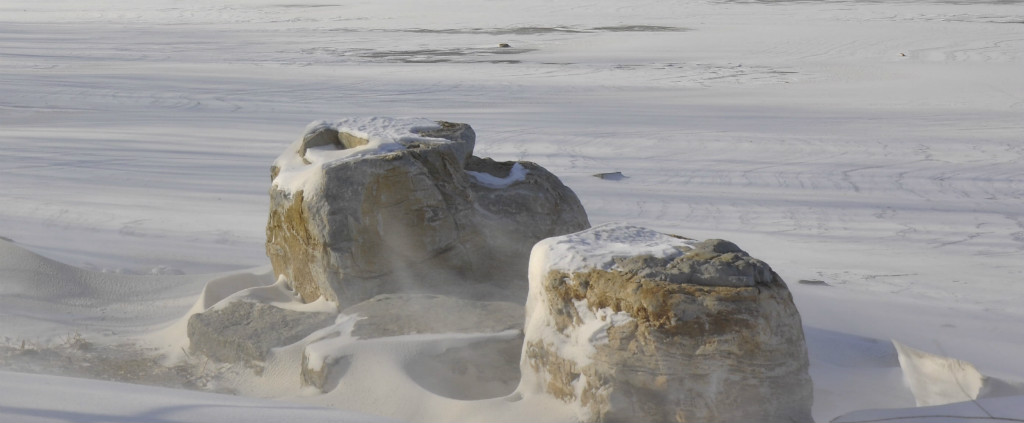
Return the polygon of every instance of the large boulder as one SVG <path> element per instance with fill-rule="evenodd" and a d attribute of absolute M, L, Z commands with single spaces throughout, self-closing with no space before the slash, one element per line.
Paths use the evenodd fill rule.
<path fill-rule="evenodd" d="M 746 421 L 771 422 L 811 421 L 812 387 L 808 371 L 808 359 L 800 318 L 785 283 L 762 261 L 752 258 L 733 243 L 720 240 L 694 241 L 631 226 L 611 224 L 575 234 L 547 239 L 537 244 L 532 252 L 520 389 L 551 395 L 575 407 L 581 421 L 719 422 Z"/>
<path fill-rule="evenodd" d="M 400 292 L 436 292 L 469 295 L 481 286 L 504 288 L 517 281 L 525 282 L 529 248 L 540 239 L 577 231 L 590 227 L 584 210 L 575 194 L 544 168 L 530 162 L 497 162 L 472 156 L 476 133 L 468 125 L 419 119 L 367 118 L 315 123 L 276 160 L 271 170 L 272 182 L 266 249 L 276 274 L 289 278 L 304 300 L 312 301 L 322 296 L 345 307 L 380 294 Z"/>

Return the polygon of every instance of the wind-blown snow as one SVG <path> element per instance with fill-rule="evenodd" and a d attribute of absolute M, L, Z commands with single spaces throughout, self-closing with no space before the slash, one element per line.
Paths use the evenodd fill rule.
<path fill-rule="evenodd" d="M 905 382 L 914 394 L 918 406 L 928 406 L 970 401 L 976 399 L 981 392 L 984 384 L 984 376 L 972 365 L 962 360 L 953 359 L 934 355 L 895 342 Z"/>
<path fill-rule="evenodd" d="M 0 233 L 17 243 L 0 245 L 0 348 L 0 364 L 11 364 L 22 344 L 55 346 L 75 331 L 97 345 L 136 341 L 164 348 L 180 345 L 180 318 L 244 289 L 271 285 L 264 249 L 269 166 L 310 121 L 345 116 L 413 116 L 471 124 L 477 132 L 476 155 L 535 162 L 554 172 L 579 195 L 593 223 L 624 222 L 690 237 L 729 239 L 769 264 L 789 283 L 807 330 L 815 389 L 814 417 L 821 422 L 854 410 L 914 407 L 914 397 L 906 387 L 890 339 L 916 346 L 940 346 L 943 355 L 972 363 L 982 374 L 1020 382 L 1024 312 L 1024 213 L 1024 47 L 1020 1 L 919 1 L 845 2 L 608 0 L 461 2 L 368 0 L 291 4 L 252 0 L 50 1 L 7 0 L 0 7 Z M 479 405 L 445 402 L 403 385 L 403 413 L 422 405 L 437 420 L 497 420 Z M 979 401 L 1021 417 L 1020 403 L 996 398 Z M 630 177 L 613 182 L 592 177 L 612 170 Z M 282 377 L 274 397 L 299 382 Z M 357 406 L 332 397 L 327 405 L 350 409 Z M 26 390 L 45 385 L 37 379 L 25 379 Z M 373 386 L 387 393 L 389 379 Z M 32 403 L 57 411 L 57 403 Z"/>
<path fill-rule="evenodd" d="M 1024 396 L 1024 383 L 1014 383 L 1005 381 L 982 374 L 973 364 L 959 359 L 932 354 L 894 341 L 905 383 L 912 392 L 919 407 L 968 402 L 987 397 Z"/>
<path fill-rule="evenodd" d="M 478 183 L 493 189 L 499 189 L 506 188 L 511 185 L 518 182 L 524 181 L 528 172 L 520 163 L 514 163 L 506 177 L 498 177 L 484 172 L 466 171 L 466 173 L 472 176 Z"/>

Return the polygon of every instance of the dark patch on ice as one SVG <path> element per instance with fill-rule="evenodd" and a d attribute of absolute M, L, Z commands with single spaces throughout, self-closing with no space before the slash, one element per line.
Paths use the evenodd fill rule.
<path fill-rule="evenodd" d="M 798 281 L 799 284 L 807 285 L 820 286 L 832 286 L 826 282 L 822 280 L 813 280 L 803 279 Z"/>
<path fill-rule="evenodd" d="M 602 32 L 678 32 L 689 31 L 690 29 L 678 27 L 646 25 L 618 25 L 616 26 L 608 26 L 585 28 L 561 27 L 550 27 L 532 26 L 501 28 L 463 28 L 441 29 L 406 29 L 407 32 L 430 34 L 474 34 L 497 35 L 534 35 L 557 34 L 578 34 Z"/>
<path fill-rule="evenodd" d="M 663 26 L 641 25 L 622 25 L 618 26 L 608 26 L 591 28 L 595 31 L 614 32 L 680 32 L 691 31 L 687 28 Z"/>
<path fill-rule="evenodd" d="M 536 27 L 528 26 L 526 27 L 496 28 L 474 28 L 432 29 L 408 29 L 407 32 L 431 34 L 475 34 L 498 35 L 532 35 L 558 33 L 584 33 L 584 30 L 561 27 Z"/>
<path fill-rule="evenodd" d="M 620 172 L 616 171 L 617 172 L 610 172 L 594 174 L 593 176 L 601 179 L 606 180 L 618 181 L 626 178 L 627 177 Z"/>
<path fill-rule="evenodd" d="M 339 50 L 331 48 L 324 48 L 310 49 L 303 51 L 312 54 L 323 54 L 353 57 L 386 62 L 413 63 L 485 63 L 508 64 L 520 63 L 520 60 L 499 58 L 494 57 L 514 55 L 535 51 L 534 49 L 506 47 L 472 48 L 435 49 L 391 50 Z"/>
<path fill-rule="evenodd" d="M 584 64 L 569 62 L 534 62 L 521 55 L 538 50 L 533 48 L 498 47 L 496 43 L 493 47 L 465 47 L 380 50 L 361 48 L 347 49 L 332 47 L 320 47 L 301 50 L 305 54 L 338 57 L 345 61 L 360 62 L 394 63 L 443 64 L 449 63 L 466 64 L 486 63 L 500 65 L 510 65 L 522 63 L 529 63 L 562 68 L 577 68 L 585 72 L 643 72 L 645 81 L 666 85 L 709 86 L 720 84 L 756 84 L 787 83 L 808 77 L 802 73 L 791 69 L 728 63 L 685 63 L 673 62 L 651 63 L 629 63 L 606 65 Z"/>
<path fill-rule="evenodd" d="M 315 8 L 336 7 L 340 7 L 340 5 L 334 4 L 281 4 L 274 7 L 287 8 Z"/>
<path fill-rule="evenodd" d="M 674 62 L 664 63 L 626 64 L 612 65 L 611 69 L 619 71 L 648 71 L 653 70 L 666 71 L 659 80 L 667 82 L 676 82 L 695 85 L 708 86 L 711 81 L 734 81 L 748 83 L 787 83 L 791 81 L 793 76 L 802 74 L 797 71 L 780 69 L 766 66 L 749 66 L 741 64 L 682 63 Z"/>

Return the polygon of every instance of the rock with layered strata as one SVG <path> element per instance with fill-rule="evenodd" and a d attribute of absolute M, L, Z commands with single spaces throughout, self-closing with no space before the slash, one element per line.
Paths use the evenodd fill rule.
<path fill-rule="evenodd" d="M 610 224 L 575 234 L 543 240 L 533 250 L 522 363 L 523 381 L 519 390 L 532 390 L 556 397 L 574 407 L 581 421 L 718 422 L 772 422 L 811 421 L 812 390 L 801 320 L 785 283 L 766 263 L 753 258 L 732 243 L 720 240 L 694 241 L 631 226 Z"/>
<path fill-rule="evenodd" d="M 345 307 L 381 294 L 400 292 L 470 293 L 478 286 L 506 287 L 516 281 L 525 282 L 529 248 L 540 239 L 582 230 L 590 226 L 579 199 L 552 174 L 536 164 L 525 162 L 497 162 L 472 156 L 476 136 L 470 125 L 419 119 L 368 118 L 315 123 L 275 161 L 271 171 L 272 181 L 266 248 L 276 274 L 289 278 L 304 300 L 312 301 L 322 296 Z"/>

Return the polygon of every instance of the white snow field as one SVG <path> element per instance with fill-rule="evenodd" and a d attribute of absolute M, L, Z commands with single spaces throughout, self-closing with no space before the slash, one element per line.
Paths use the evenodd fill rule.
<path fill-rule="evenodd" d="M 148 0 L 3 0 L 0 4 L 0 237 L 0 277 L 0 421 L 362 421 L 388 418 L 417 421 L 555 421 L 571 419 L 556 403 L 510 397 L 473 401 L 445 398 L 419 387 L 401 365 L 408 355 L 455 341 L 423 337 L 366 343 L 355 354 L 360 366 L 333 395 L 299 390 L 296 376 L 266 372 L 261 378 L 223 373 L 181 352 L 183 317 L 243 289 L 273 284 L 264 250 L 270 163 L 312 122 L 350 116 L 410 116 L 469 123 L 477 132 L 476 154 L 500 160 L 530 160 L 551 170 L 579 195 L 594 225 L 619 221 L 698 239 L 726 238 L 769 264 L 789 283 L 806 327 L 818 421 L 840 420 L 971 421 L 1024 418 L 1024 230 L 1024 2 L 1012 0 L 913 1 L 507 0 L 444 1 L 436 0 Z M 261 399 L 133 385 L 122 382 L 228 391 Z M 912 390 L 941 379 L 971 386 Z M 289 294 L 273 287 L 259 291 L 279 300 Z M 898 354 L 892 340 L 913 350 Z M 67 377 L 109 378 L 117 383 Z M 622 178 L 595 177 L 621 171 Z"/>

